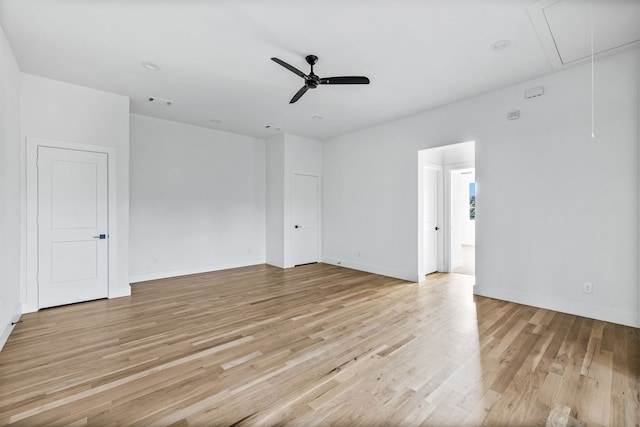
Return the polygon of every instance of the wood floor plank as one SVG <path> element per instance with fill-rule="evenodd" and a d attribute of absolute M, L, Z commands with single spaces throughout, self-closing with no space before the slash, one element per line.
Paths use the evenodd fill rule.
<path fill-rule="evenodd" d="M 553 407 L 568 407 L 576 419 L 589 425 L 638 426 L 640 402 L 640 333 L 638 329 L 472 295 L 472 276 L 435 273 L 419 284 L 318 263 L 286 270 L 260 265 L 133 284 L 131 296 L 59 307 L 24 315 L 0 353 L 0 425 L 155 426 L 228 425 L 314 425 L 544 425 Z"/>

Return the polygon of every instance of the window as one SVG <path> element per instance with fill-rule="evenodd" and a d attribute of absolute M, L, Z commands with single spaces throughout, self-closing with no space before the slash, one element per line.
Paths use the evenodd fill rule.
<path fill-rule="evenodd" d="M 471 182 L 473 183 L 469 183 L 469 219 L 471 220 L 475 220 L 475 182 Z"/>

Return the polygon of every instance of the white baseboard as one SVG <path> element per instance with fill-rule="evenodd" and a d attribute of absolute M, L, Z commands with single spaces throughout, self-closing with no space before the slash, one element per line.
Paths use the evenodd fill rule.
<path fill-rule="evenodd" d="M 109 294 L 108 299 L 123 297 L 132 295 L 131 294 L 131 288 L 128 284 L 127 286 L 109 290 Z"/>
<path fill-rule="evenodd" d="M 620 310 L 620 309 L 587 304 L 546 295 L 542 295 L 517 291 L 501 288 L 490 288 L 476 284 L 474 287 L 474 294 L 478 295 L 546 309 L 570 314 L 629 326 L 634 327 L 640 327 L 637 312 Z"/>
<path fill-rule="evenodd" d="M 131 295 L 131 288 L 128 284 L 126 287 L 122 287 L 114 289 L 108 289 L 108 299 L 123 297 Z M 22 314 L 30 313 L 39 311 L 39 308 L 37 306 L 27 303 L 23 303 L 21 310 Z"/>
<path fill-rule="evenodd" d="M 153 280 L 196 274 L 248 266 L 266 263 L 264 258 L 259 259 L 250 260 L 234 263 L 209 265 L 189 268 L 158 272 L 141 273 L 135 274 L 129 276 L 129 282 L 134 283 Z"/>
<path fill-rule="evenodd" d="M 33 313 L 31 312 L 36 312 L 38 311 L 38 307 L 35 306 L 28 303 L 22 303 L 22 308 L 21 310 L 22 314 Z"/>
<path fill-rule="evenodd" d="M 0 351 L 1 351 L 9 337 L 15 326 L 16 325 L 12 323 L 18 322 L 21 316 L 21 309 L 19 306 L 16 311 L 12 317 L 9 323 L 5 327 L 0 336 Z"/>
<path fill-rule="evenodd" d="M 266 261 L 266 264 L 285 269 L 284 261 L 283 260 L 269 259 L 269 257 Z"/>
<path fill-rule="evenodd" d="M 463 265 L 463 261 L 461 258 L 460 260 L 456 260 L 451 262 L 451 268 L 452 270 L 456 268 L 461 267 Z"/>
<path fill-rule="evenodd" d="M 384 267 L 357 262 L 350 260 L 340 259 L 333 257 L 323 257 L 322 262 L 329 264 L 336 265 L 353 269 L 395 278 L 412 282 L 416 282 L 417 272 L 409 272 L 401 271 Z"/>

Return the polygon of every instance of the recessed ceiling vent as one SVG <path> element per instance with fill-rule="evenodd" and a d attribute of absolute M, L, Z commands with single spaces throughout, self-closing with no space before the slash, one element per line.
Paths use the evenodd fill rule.
<path fill-rule="evenodd" d="M 163 105 L 170 106 L 173 104 L 173 101 L 156 97 L 148 97 L 147 101 L 154 104 L 159 104 Z"/>
<path fill-rule="evenodd" d="M 640 0 L 608 0 L 604 1 L 566 0 L 542 0 L 527 9 L 542 46 L 554 69 L 560 69 L 586 61 L 591 57 L 593 36 L 593 55 L 613 52 L 640 46 Z"/>

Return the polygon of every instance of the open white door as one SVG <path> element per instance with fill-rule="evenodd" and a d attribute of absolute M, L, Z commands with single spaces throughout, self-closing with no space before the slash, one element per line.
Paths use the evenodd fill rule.
<path fill-rule="evenodd" d="M 292 219 L 293 223 L 292 238 L 292 260 L 294 265 L 299 265 L 317 262 L 319 261 L 319 176 L 299 174 L 293 174 L 292 185 Z"/>
<path fill-rule="evenodd" d="M 108 154 L 75 150 L 45 147 L 38 147 L 38 284 L 39 308 L 48 307 L 108 297 Z"/>
<path fill-rule="evenodd" d="M 424 269 L 426 275 L 437 271 L 438 267 L 438 210 L 438 170 L 424 166 L 423 172 L 424 186 L 424 219 L 423 224 L 424 242 Z"/>

